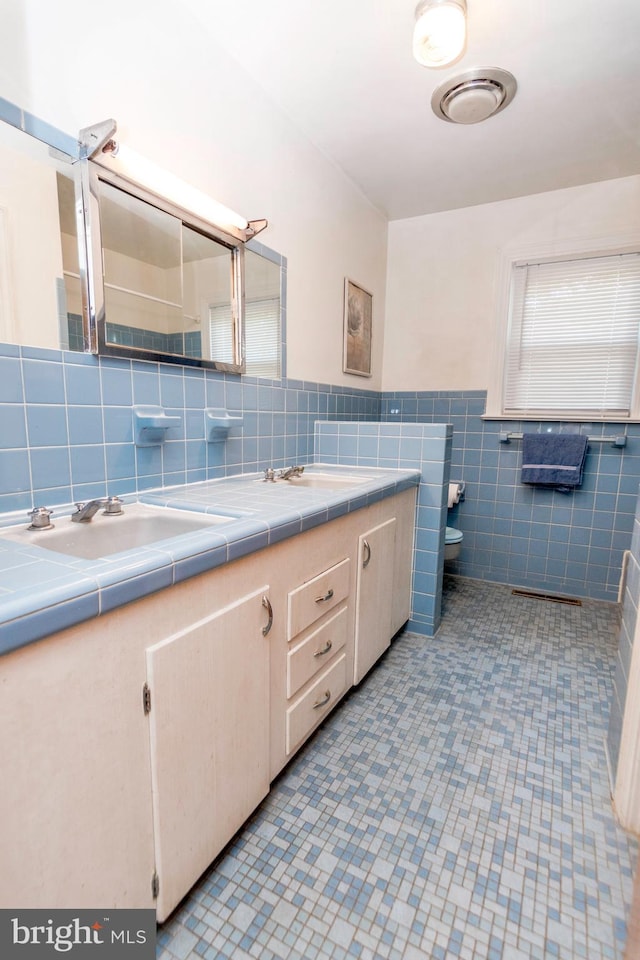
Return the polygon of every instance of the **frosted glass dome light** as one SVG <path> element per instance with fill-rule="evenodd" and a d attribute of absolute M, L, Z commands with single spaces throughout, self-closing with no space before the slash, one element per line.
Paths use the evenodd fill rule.
<path fill-rule="evenodd" d="M 416 60 L 423 65 L 430 67 L 438 67 L 446 65 L 457 59 L 464 49 L 466 37 L 466 0 L 423 0 L 418 5 L 415 12 L 416 20 L 413 36 L 413 53 Z"/>

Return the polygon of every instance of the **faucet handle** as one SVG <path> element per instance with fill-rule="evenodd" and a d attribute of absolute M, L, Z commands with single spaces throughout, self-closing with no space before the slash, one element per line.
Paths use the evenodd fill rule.
<path fill-rule="evenodd" d="M 119 515 L 124 512 L 122 508 L 123 502 L 121 498 L 117 496 L 111 496 L 105 499 L 104 506 L 105 508 L 104 513 L 107 515 Z"/>
<path fill-rule="evenodd" d="M 264 481 L 275 481 L 275 469 L 271 467 L 264 470 Z"/>
<path fill-rule="evenodd" d="M 35 507 L 27 514 L 31 519 L 31 523 L 28 529 L 45 529 L 53 525 L 50 520 L 50 518 L 54 511 L 44 507 Z"/>

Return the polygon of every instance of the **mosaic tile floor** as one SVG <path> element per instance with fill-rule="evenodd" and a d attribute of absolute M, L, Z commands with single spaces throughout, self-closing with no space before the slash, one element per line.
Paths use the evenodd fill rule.
<path fill-rule="evenodd" d="M 435 640 L 404 633 L 359 690 L 355 690 L 277 781 L 261 808 L 157 935 L 160 960 L 245 960 L 342 960 L 414 960 L 456 958 L 471 960 L 524 960 L 530 958 L 622 960 L 637 846 L 616 824 L 611 810 L 604 747 L 617 632 L 616 607 L 589 601 L 579 608 L 512 596 L 508 587 L 450 578 L 445 585 L 443 624 Z"/>

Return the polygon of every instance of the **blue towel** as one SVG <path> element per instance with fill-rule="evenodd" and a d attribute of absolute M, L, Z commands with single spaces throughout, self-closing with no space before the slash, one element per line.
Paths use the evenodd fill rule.
<path fill-rule="evenodd" d="M 521 482 L 553 487 L 566 493 L 572 489 L 581 485 L 589 438 L 580 434 L 538 434 L 524 433 L 523 440 Z"/>

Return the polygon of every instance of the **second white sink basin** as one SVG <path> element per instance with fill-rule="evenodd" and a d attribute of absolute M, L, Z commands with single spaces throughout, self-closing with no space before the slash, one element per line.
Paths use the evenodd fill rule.
<path fill-rule="evenodd" d="M 235 517 L 198 513 L 140 503 L 124 504 L 122 515 L 96 514 L 89 522 L 81 523 L 73 522 L 69 516 L 54 519 L 54 528 L 30 531 L 27 527 L 0 529 L 0 537 L 27 546 L 36 546 L 83 559 L 98 559 L 219 524 L 231 521 Z"/>

